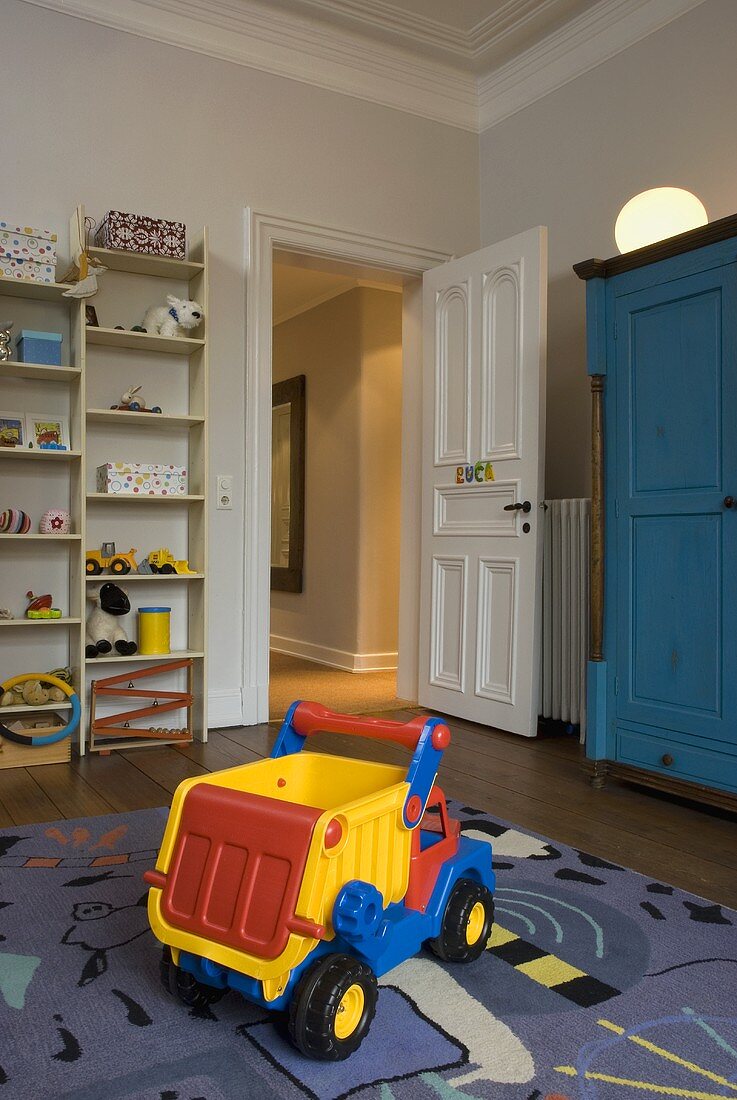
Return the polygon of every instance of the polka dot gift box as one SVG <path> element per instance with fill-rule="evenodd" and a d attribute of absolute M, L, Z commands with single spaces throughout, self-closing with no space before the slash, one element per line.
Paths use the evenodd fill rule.
<path fill-rule="evenodd" d="M 96 473 L 96 492 L 123 495 L 164 496 L 187 495 L 187 472 L 185 467 L 173 465 L 128 463 L 116 462 L 98 466 Z"/>
<path fill-rule="evenodd" d="M 5 277 L 30 279 L 37 282 L 54 283 L 57 257 L 56 249 L 57 235 L 48 229 L 37 229 L 27 226 L 16 226 L 7 221 L 0 220 L 0 273 Z"/>

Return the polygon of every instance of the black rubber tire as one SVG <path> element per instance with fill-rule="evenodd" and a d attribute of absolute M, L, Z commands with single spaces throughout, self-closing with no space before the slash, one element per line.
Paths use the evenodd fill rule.
<path fill-rule="evenodd" d="M 217 1002 L 227 993 L 228 989 L 218 989 L 200 982 L 192 975 L 175 965 L 172 959 L 170 949 L 164 945 L 160 962 L 160 976 L 163 987 L 172 995 L 176 997 L 189 1007 L 196 1008 L 204 1008 Z"/>
<path fill-rule="evenodd" d="M 113 558 L 110 564 L 110 570 L 113 575 L 125 575 L 129 573 L 131 569 L 131 567 L 129 563 L 123 559 L 119 558 Z"/>
<path fill-rule="evenodd" d="M 158 568 L 160 573 L 170 575 L 176 572 L 175 568 L 171 563 L 167 563 Z"/>
<path fill-rule="evenodd" d="M 100 575 L 102 572 L 102 566 L 98 562 L 93 559 L 86 559 L 86 575 Z"/>
<path fill-rule="evenodd" d="M 428 941 L 428 945 L 435 954 L 444 961 L 457 962 L 470 962 L 480 957 L 485 948 L 492 929 L 494 918 L 494 906 L 493 895 L 486 887 L 470 879 L 459 879 L 452 891 L 445 908 L 440 934 L 436 939 Z M 486 918 L 482 932 L 473 944 L 469 944 L 466 937 L 466 930 L 472 910 L 479 901 L 483 904 Z"/>
<path fill-rule="evenodd" d="M 378 996 L 377 978 L 369 966 L 348 955 L 332 954 L 318 960 L 300 979 L 289 1007 L 287 1026 L 290 1040 L 302 1054 L 313 1059 L 325 1061 L 340 1061 L 350 1056 L 358 1048 L 368 1032 L 375 1013 Z M 341 1039 L 336 1036 L 335 1024 L 339 1006 L 347 990 L 354 984 L 360 985 L 364 995 L 364 1007 L 359 1023 L 351 1035 Z"/>

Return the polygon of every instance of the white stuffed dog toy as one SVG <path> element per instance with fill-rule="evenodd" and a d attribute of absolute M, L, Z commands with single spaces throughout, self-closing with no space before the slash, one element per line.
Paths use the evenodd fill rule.
<path fill-rule="evenodd" d="M 205 317 L 201 305 L 193 300 L 180 299 L 172 295 L 167 295 L 167 305 L 150 307 L 146 312 L 143 322 L 143 327 L 148 333 L 171 337 L 184 336 L 188 330 L 196 328 Z"/>

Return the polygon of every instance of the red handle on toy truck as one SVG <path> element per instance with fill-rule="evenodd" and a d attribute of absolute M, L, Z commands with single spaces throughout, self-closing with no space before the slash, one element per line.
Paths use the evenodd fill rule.
<path fill-rule="evenodd" d="M 320 705 L 312 702 L 300 702 L 291 718 L 291 723 L 295 731 L 304 737 L 319 732 L 328 732 L 358 735 L 383 741 L 392 741 L 402 745 L 412 751 L 416 749 L 422 732 L 428 721 L 427 717 L 419 716 L 405 723 L 383 719 L 353 716 L 332 712 Z M 432 733 L 432 744 L 435 749 L 442 751 L 450 744 L 450 730 L 443 724 L 437 724 Z"/>

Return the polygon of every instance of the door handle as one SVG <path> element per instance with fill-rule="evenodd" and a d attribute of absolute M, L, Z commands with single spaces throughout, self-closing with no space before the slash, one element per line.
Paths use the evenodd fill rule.
<path fill-rule="evenodd" d="M 726 496 L 723 501 L 724 507 L 730 509 L 734 507 L 736 502 L 734 496 Z"/>
<path fill-rule="evenodd" d="M 512 504 L 504 506 L 504 511 L 521 511 L 526 514 L 530 512 L 532 508 L 531 502 L 527 500 L 523 502 L 516 502 Z"/>

